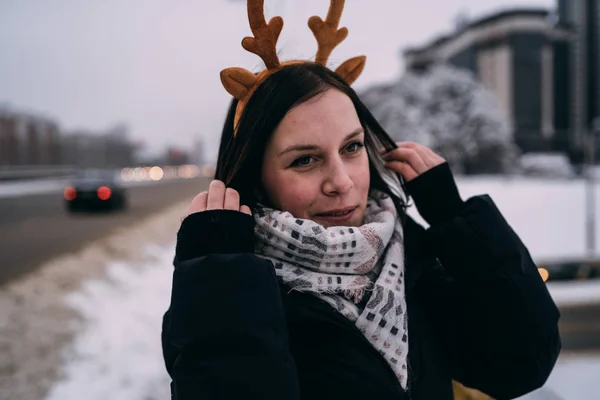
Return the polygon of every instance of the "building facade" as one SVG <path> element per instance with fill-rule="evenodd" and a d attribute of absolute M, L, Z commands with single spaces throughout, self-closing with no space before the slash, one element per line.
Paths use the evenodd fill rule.
<path fill-rule="evenodd" d="M 95 132 L 84 130 L 73 131 L 65 134 L 62 143 L 62 159 L 64 164 L 71 165 L 80 168 L 110 168 L 125 167 L 133 165 L 134 159 L 135 145 L 128 139 L 128 129 L 124 126 L 119 125 L 102 132 Z"/>
<path fill-rule="evenodd" d="M 600 0 L 558 0 L 558 25 L 573 32 L 573 39 L 568 54 L 570 90 L 570 115 L 572 122 L 575 143 L 581 148 L 585 148 L 585 139 L 587 134 L 594 126 L 594 119 L 600 118 Z"/>
<path fill-rule="evenodd" d="M 117 125 L 109 129 L 99 132 L 85 131 L 63 132 L 57 122 L 43 116 L 7 109 L 0 109 L 0 167 L 35 167 L 64 165 L 76 167 L 123 167 L 132 165 L 134 156 L 135 146 L 129 139 L 127 126 Z"/>
<path fill-rule="evenodd" d="M 30 165 L 34 166 L 59 164 L 61 156 L 61 141 L 60 128 L 55 121 L 42 117 L 4 109 L 0 113 L 0 166 L 19 166 Z"/>
<path fill-rule="evenodd" d="M 562 151 L 571 154 L 577 143 L 571 132 L 572 116 L 570 111 L 571 93 L 569 53 L 572 35 L 568 27 L 557 25 L 553 14 L 544 9 L 519 9 L 505 11 L 468 23 L 452 34 L 442 37 L 423 47 L 407 49 L 403 54 L 407 69 L 418 71 L 434 63 L 448 63 L 460 68 L 465 68 L 474 72 L 485 86 L 495 94 L 500 108 L 514 133 L 516 142 L 523 151 Z"/>

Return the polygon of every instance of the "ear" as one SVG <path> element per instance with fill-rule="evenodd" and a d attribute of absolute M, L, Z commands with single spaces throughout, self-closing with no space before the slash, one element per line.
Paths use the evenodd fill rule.
<path fill-rule="evenodd" d="M 220 75 L 222 83 L 227 92 L 240 101 L 246 98 L 251 88 L 255 85 L 257 78 L 254 74 L 249 71 L 242 68 L 229 68 L 222 71 Z"/>
<path fill-rule="evenodd" d="M 335 72 L 349 85 L 352 85 L 360 75 L 365 67 L 366 61 L 366 56 L 360 56 L 348 60 L 338 67 Z"/>

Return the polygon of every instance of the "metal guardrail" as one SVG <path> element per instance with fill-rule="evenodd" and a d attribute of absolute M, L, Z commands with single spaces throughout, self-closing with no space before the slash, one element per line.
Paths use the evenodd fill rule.
<path fill-rule="evenodd" d="M 40 165 L 39 165 L 34 166 L 16 166 L 4 167 L 0 166 L 0 181 L 34 179 L 45 178 L 64 177 L 72 175 L 77 171 L 77 168 L 73 166 Z"/>
<path fill-rule="evenodd" d="M 5 181 L 19 181 L 73 177 L 79 172 L 85 169 L 90 169 L 111 170 L 116 174 L 120 174 L 121 178 L 126 181 L 129 180 L 136 181 L 168 179 L 173 177 L 190 178 L 198 176 L 210 177 L 214 175 L 214 166 L 210 164 L 201 165 L 187 164 L 186 165 L 160 166 L 149 167 L 151 166 L 111 167 L 82 167 L 69 165 L 67 166 L 48 165 L 30 166 L 0 166 L 0 182 Z"/>
<path fill-rule="evenodd" d="M 548 273 L 548 281 L 567 280 L 581 280 L 596 279 L 600 278 L 600 257 L 585 257 L 574 257 L 562 259 L 538 261 L 536 263 L 538 267 L 547 271 Z"/>

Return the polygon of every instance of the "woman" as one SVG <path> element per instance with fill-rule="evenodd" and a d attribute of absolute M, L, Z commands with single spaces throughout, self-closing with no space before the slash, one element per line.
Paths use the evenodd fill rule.
<path fill-rule="evenodd" d="M 226 398 L 287 399 L 453 399 L 453 379 L 498 399 L 515 398 L 543 386 L 559 354 L 558 312 L 525 246 L 506 222 L 488 195 L 461 200 L 448 164 L 430 149 L 414 143 L 394 143 L 365 107 L 349 84 L 357 77 L 356 68 L 331 72 L 322 61 L 284 64 L 266 57 L 267 73 L 238 75 L 238 85 L 223 84 L 235 96 L 224 127 L 215 181 L 194 199 L 178 233 L 171 303 L 163 322 L 163 350 L 174 399 Z M 406 214 L 408 194 L 430 227 L 422 228 Z M 266 26 L 278 35 L 278 21 L 252 25 L 255 35 Z M 326 24 L 332 22 L 336 4 L 334 0 Z"/>

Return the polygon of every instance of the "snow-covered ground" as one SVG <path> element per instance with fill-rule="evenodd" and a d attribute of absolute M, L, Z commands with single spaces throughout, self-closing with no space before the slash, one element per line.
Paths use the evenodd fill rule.
<path fill-rule="evenodd" d="M 68 183 L 68 180 L 64 179 L 37 179 L 37 180 L 6 182 L 0 182 L 0 198 L 24 196 L 51 193 L 60 193 Z"/>
<path fill-rule="evenodd" d="M 600 303 L 600 280 L 596 279 L 597 280 L 579 281 L 562 281 L 548 282 L 548 286 L 557 305 L 561 307 L 579 306 L 587 304 L 596 304 Z"/>
<path fill-rule="evenodd" d="M 88 281 L 81 290 L 67 297 L 68 304 L 86 317 L 87 324 L 74 341 L 73 348 L 69 349 L 70 359 L 63 372 L 66 379 L 53 387 L 46 400 L 68 400 L 81 398 L 85 394 L 86 400 L 162 400 L 170 398 L 169 381 L 162 359 L 160 339 L 162 313 L 168 308 L 172 273 L 173 247 L 148 246 L 146 253 L 153 261 L 142 264 L 115 262 L 109 266 L 106 280 Z"/>
<path fill-rule="evenodd" d="M 574 400 L 597 400 L 600 396 L 600 382 L 598 378 L 600 375 L 600 354 L 576 355 L 564 354 L 557 364 L 545 387 L 527 396 L 522 397 L 523 400 L 551 400 L 555 399 Z M 559 397 L 552 397 L 554 395 Z"/>
<path fill-rule="evenodd" d="M 128 375 L 121 372 L 112 376 L 119 377 L 119 382 L 106 381 L 106 372 L 130 370 L 131 374 L 144 373 L 156 362 L 160 363 L 160 343 L 153 341 L 160 331 L 160 326 L 153 325 L 154 315 L 166 307 L 161 301 L 168 301 L 169 297 L 149 287 L 153 271 L 164 276 L 162 290 L 168 291 L 173 250 L 172 244 L 181 220 L 189 204 L 188 199 L 159 213 L 142 218 L 134 225 L 121 227 L 110 235 L 89 245 L 77 252 L 66 254 L 48 261 L 34 272 L 0 288 L 0 399 L 36 400 L 45 399 L 49 391 L 65 378 L 84 383 L 92 390 L 99 389 L 92 384 L 99 380 L 103 386 L 125 392 L 128 384 L 135 385 L 140 381 L 136 375 L 128 382 Z M 88 362 L 76 379 L 71 376 L 69 365 Z M 67 398 L 88 398 L 85 391 L 77 390 Z M 157 382 L 156 394 L 164 386 Z M 140 330 L 134 330 L 137 320 Z M 103 397 L 111 399 L 118 395 L 111 395 Z M 135 335 L 135 344 L 129 335 Z M 145 326 L 149 330 L 140 334 Z M 143 299 L 142 294 L 153 299 Z M 144 315 L 144 310 L 148 310 L 149 316 Z M 169 260 L 157 259 L 163 256 Z M 93 374 L 98 374 L 97 381 Z"/>
<path fill-rule="evenodd" d="M 586 191 L 585 182 L 581 179 L 565 180 L 513 177 L 461 177 L 456 179 L 461 195 L 465 200 L 474 195 L 489 194 L 509 223 L 525 244 L 536 261 L 540 261 L 587 256 L 585 231 L 586 217 Z M 596 251 L 595 255 L 600 255 L 600 184 L 596 184 Z"/>

